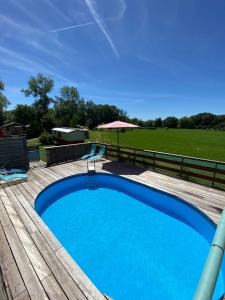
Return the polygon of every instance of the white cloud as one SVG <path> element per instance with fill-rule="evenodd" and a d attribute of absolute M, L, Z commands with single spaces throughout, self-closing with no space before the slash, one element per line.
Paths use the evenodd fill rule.
<path fill-rule="evenodd" d="M 119 3 L 119 10 L 118 14 L 114 17 L 112 18 L 117 19 L 121 19 L 124 15 L 126 11 L 127 7 L 126 2 L 124 0 L 120 0 Z"/>
<path fill-rule="evenodd" d="M 92 25 L 96 25 L 98 23 L 94 22 L 86 22 L 88 23 L 77 24 L 72 26 L 66 27 L 55 29 L 48 31 L 48 33 L 60 32 L 63 31 L 71 29 L 75 29 L 76 28 L 88 26 Z"/>
<path fill-rule="evenodd" d="M 0 46 L 0 65 L 7 66 L 13 69 L 15 69 L 28 73 L 29 75 L 36 72 L 42 72 L 50 75 L 68 84 L 71 84 L 72 81 L 69 79 L 60 74 L 60 72 L 53 66 L 49 63 L 38 60 L 32 60 L 25 57 L 17 52 L 15 52 L 12 50 L 5 47 Z"/>
<path fill-rule="evenodd" d="M 102 22 L 102 21 L 97 12 L 94 5 L 94 2 L 90 0 L 85 0 L 85 2 L 93 18 L 96 22 L 98 25 L 100 29 L 104 35 L 113 51 L 118 58 L 120 57 L 116 47 L 113 42 L 110 36 L 107 32 Z"/>
<path fill-rule="evenodd" d="M 24 16 L 24 17 L 37 24 L 39 29 L 44 27 L 45 25 L 45 24 L 36 13 L 32 12 L 35 10 L 33 9 L 29 9 L 28 7 L 28 3 L 24 3 L 20 0 L 21 1 L 15 0 L 8 0 L 11 4 L 21 11 Z"/>
<path fill-rule="evenodd" d="M 64 43 L 60 42 L 58 38 L 57 34 L 52 35 L 48 36 L 42 32 L 37 28 L 21 21 L 15 20 L 9 17 L 0 14 L 0 28 L 5 28 L 2 32 L 1 38 L 2 40 L 1 44 L 3 45 L 3 41 L 13 39 L 15 43 L 20 42 L 25 45 L 25 44 L 32 47 L 36 50 L 43 52 L 53 57 L 60 59 L 61 55 L 60 55 L 62 50 L 68 50 Z"/>
<path fill-rule="evenodd" d="M 71 20 L 69 16 L 68 16 L 64 13 L 54 4 L 52 0 L 45 0 L 45 4 L 46 2 L 51 8 L 52 14 L 57 15 L 62 19 L 68 22 L 69 23 L 71 23 Z"/>

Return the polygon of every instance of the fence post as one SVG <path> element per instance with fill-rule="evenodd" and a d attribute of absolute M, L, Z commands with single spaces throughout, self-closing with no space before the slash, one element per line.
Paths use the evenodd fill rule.
<path fill-rule="evenodd" d="M 72 146 L 73 160 L 74 162 L 75 160 L 75 148 L 76 147 Z"/>
<path fill-rule="evenodd" d="M 105 152 L 105 156 L 107 160 L 108 158 L 108 148 L 106 144 L 105 147 L 106 145 Z"/>
<path fill-rule="evenodd" d="M 184 157 L 182 157 L 181 163 L 180 176 L 182 179 L 183 175 L 183 169 Z"/>
<path fill-rule="evenodd" d="M 133 150 L 133 165 L 135 166 L 136 157 L 136 153 L 134 148 Z"/>
<path fill-rule="evenodd" d="M 45 150 L 46 156 L 46 165 L 47 167 L 51 165 L 50 151 L 49 150 Z"/>
<path fill-rule="evenodd" d="M 216 173 L 218 165 L 218 163 L 215 164 L 215 165 L 213 177 L 212 183 L 212 187 L 214 187 L 215 183 Z"/>
<path fill-rule="evenodd" d="M 153 166 L 152 167 L 154 171 L 155 169 L 155 164 L 156 156 L 156 152 L 154 152 L 153 159 Z"/>

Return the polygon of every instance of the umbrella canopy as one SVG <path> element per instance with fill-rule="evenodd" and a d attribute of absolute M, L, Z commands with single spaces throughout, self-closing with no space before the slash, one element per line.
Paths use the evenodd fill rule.
<path fill-rule="evenodd" d="M 117 129 L 117 140 L 119 146 L 119 129 L 125 128 L 129 129 L 130 128 L 139 128 L 140 126 L 125 122 L 119 121 L 115 121 L 113 122 L 101 125 L 98 126 L 97 129 Z"/>
<path fill-rule="evenodd" d="M 113 129 L 130 128 L 137 128 L 140 126 L 136 125 L 130 123 L 119 121 L 115 121 L 113 122 L 101 125 L 100 125 L 96 128 L 101 129 Z"/>

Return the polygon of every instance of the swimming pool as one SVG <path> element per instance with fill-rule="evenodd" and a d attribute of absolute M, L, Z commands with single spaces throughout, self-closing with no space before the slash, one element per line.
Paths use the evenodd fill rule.
<path fill-rule="evenodd" d="M 82 174 L 69 177 L 54 183 L 41 192 L 35 201 L 35 209 L 48 226 L 74 259 L 80 266 L 101 292 L 116 300 L 159 299 L 192 299 L 200 277 L 203 266 L 209 250 L 209 246 L 215 232 L 215 225 L 203 214 L 197 209 L 178 198 L 124 178 L 108 174 L 97 173 L 93 175 Z M 218 299 L 224 292 L 224 263 L 222 272 L 219 277 L 213 299 Z"/>

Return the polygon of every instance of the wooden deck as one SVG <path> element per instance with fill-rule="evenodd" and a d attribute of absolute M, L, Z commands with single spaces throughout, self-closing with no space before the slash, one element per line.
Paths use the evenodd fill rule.
<path fill-rule="evenodd" d="M 35 168 L 30 171 L 29 181 L 23 182 L 19 182 L 14 185 L 0 186 L 0 282 L 0 299 L 16 299 L 16 300 L 27 299 L 100 299 L 104 300 L 108 298 L 101 294 L 72 259 L 33 209 L 35 199 L 39 192 L 45 187 L 51 183 L 61 178 L 86 171 L 86 166 L 85 162 L 78 161 L 47 168 Z M 141 168 L 133 167 L 116 162 L 105 161 L 102 163 L 97 163 L 97 170 L 116 174 L 130 178 L 175 195 L 193 204 L 209 216 L 214 222 L 218 222 L 219 217 L 225 204 L 225 192 L 220 191 L 148 171 Z"/>

